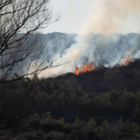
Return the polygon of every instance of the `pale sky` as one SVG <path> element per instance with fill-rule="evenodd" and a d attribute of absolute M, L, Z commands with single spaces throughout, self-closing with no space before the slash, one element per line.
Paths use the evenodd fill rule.
<path fill-rule="evenodd" d="M 88 13 L 88 8 L 91 2 L 92 4 L 93 0 L 51 0 L 51 6 L 53 10 L 54 14 L 60 13 L 61 17 L 60 20 L 55 23 L 51 24 L 43 31 L 45 33 L 52 32 L 56 32 L 73 33 L 79 33 L 81 29 L 81 27 L 83 23 L 86 18 L 86 16 Z"/>
<path fill-rule="evenodd" d="M 140 25 L 139 27 L 140 19 L 140 0 L 51 0 L 50 4 L 54 15 L 56 15 L 60 12 L 60 20 L 55 23 L 51 24 L 45 29 L 44 29 L 43 33 L 58 32 L 68 33 L 87 34 L 92 32 L 97 33 L 107 34 L 110 33 L 123 33 L 123 34 L 132 32 L 139 33 L 140 33 Z"/>

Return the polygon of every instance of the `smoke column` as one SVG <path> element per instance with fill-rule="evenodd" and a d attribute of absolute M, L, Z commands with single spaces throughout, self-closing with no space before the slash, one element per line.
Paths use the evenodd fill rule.
<path fill-rule="evenodd" d="M 138 0 L 95 0 L 93 6 L 90 7 L 89 13 L 86 20 L 81 29 L 81 33 L 83 34 L 87 34 L 92 32 L 97 33 L 107 34 L 114 33 L 129 33 L 133 32 L 138 33 L 140 32 L 140 25 L 139 27 L 140 19 L 140 1 Z"/>
<path fill-rule="evenodd" d="M 140 21 L 140 0 L 95 0 L 93 6 L 91 6 L 88 14 L 86 19 L 81 28 L 81 31 L 79 35 L 76 39 L 76 43 L 69 48 L 64 51 L 61 55 L 61 57 L 58 61 L 53 64 L 56 65 L 62 64 L 66 62 L 67 64 L 61 66 L 57 68 L 52 68 L 45 71 L 40 76 L 52 76 L 62 74 L 69 72 L 74 72 L 76 66 L 80 67 L 81 66 L 86 66 L 87 62 L 92 63 L 98 66 L 103 65 L 101 66 L 112 67 L 119 64 L 121 65 L 124 61 L 126 59 L 131 56 L 131 60 L 132 59 L 140 58 L 140 35 L 133 33 L 140 33 L 140 27 L 139 25 Z"/>

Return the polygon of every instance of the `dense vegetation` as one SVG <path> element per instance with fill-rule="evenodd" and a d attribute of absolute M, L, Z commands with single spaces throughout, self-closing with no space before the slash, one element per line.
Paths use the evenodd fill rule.
<path fill-rule="evenodd" d="M 96 71 L 90 72 L 77 76 L 71 73 L 54 78 L 44 79 L 40 79 L 36 76 L 32 79 L 25 79 L 11 83 L 0 85 L 0 139 L 3 140 L 139 140 L 140 138 L 140 74 L 139 70 L 140 66 L 140 61 L 138 60 L 126 66 L 122 67 L 107 68 L 101 67 Z"/>

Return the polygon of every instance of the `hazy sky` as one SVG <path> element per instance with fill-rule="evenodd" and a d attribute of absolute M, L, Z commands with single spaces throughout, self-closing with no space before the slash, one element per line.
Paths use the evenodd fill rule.
<path fill-rule="evenodd" d="M 76 33 L 80 32 L 81 28 L 81 27 L 83 23 L 86 18 L 86 16 L 88 13 L 88 8 L 90 4 L 94 0 L 51 0 L 51 6 L 53 9 L 54 14 L 60 13 L 61 16 L 60 20 L 55 23 L 52 24 L 44 30 L 44 33 L 53 32 L 63 32 L 72 33 Z"/>
<path fill-rule="evenodd" d="M 61 17 L 60 20 L 55 23 L 51 24 L 50 25 L 50 26 L 43 31 L 44 33 L 55 32 L 74 33 L 83 34 L 87 34 L 91 32 L 98 33 L 108 34 L 109 33 L 129 33 L 131 32 L 140 33 L 140 25 L 139 27 L 140 19 L 140 0 L 51 0 L 50 4 L 52 8 L 54 15 L 60 13 Z"/>

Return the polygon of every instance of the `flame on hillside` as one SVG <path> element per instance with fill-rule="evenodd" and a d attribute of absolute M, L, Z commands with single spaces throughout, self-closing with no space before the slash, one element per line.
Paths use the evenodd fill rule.
<path fill-rule="evenodd" d="M 124 61 L 123 65 L 125 66 L 128 66 L 132 61 L 131 57 L 130 56 Z"/>
<path fill-rule="evenodd" d="M 79 67 L 76 67 L 76 71 L 75 74 L 78 75 L 86 72 L 90 72 L 96 70 L 96 68 L 95 64 L 93 64 L 93 68 L 92 69 L 92 65 L 88 63 L 86 67 L 85 68 L 83 67 L 80 71 Z"/>
<path fill-rule="evenodd" d="M 76 70 L 75 75 L 79 75 L 87 72 L 95 71 L 96 69 L 96 67 L 94 63 L 92 67 L 92 65 L 88 63 L 86 66 L 87 67 L 83 67 L 81 70 L 79 67 L 76 67 Z M 123 63 L 123 66 L 127 66 L 132 62 L 134 61 L 130 58 L 132 57 L 130 56 L 126 59 L 125 60 Z"/>

